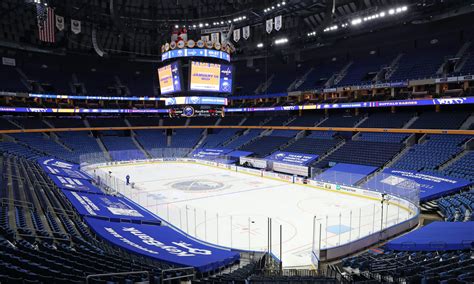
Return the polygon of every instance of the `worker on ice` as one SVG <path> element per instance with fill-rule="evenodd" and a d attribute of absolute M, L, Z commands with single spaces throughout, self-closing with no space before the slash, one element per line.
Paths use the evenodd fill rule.
<path fill-rule="evenodd" d="M 130 175 L 127 174 L 126 177 L 126 185 L 129 185 L 130 183 Z"/>

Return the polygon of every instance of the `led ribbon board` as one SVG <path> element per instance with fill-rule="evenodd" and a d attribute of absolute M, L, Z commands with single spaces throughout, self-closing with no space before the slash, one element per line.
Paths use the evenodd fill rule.
<path fill-rule="evenodd" d="M 227 53 L 222 51 L 209 49 L 204 49 L 195 48 L 191 49 L 177 49 L 168 51 L 163 53 L 162 56 L 162 61 L 178 58 L 195 57 L 199 57 L 219 59 L 224 60 L 228 62 L 230 62 L 230 54 Z"/>
<path fill-rule="evenodd" d="M 191 97 L 176 97 L 166 98 L 165 100 L 165 104 L 166 106 L 173 105 L 227 105 L 227 99 L 222 97 L 209 97 L 193 96 Z"/>
<path fill-rule="evenodd" d="M 251 112 L 274 111 L 289 111 L 304 110 L 327 109 L 340 109 L 363 108 L 399 107 L 427 106 L 434 105 L 463 105 L 474 104 L 474 97 L 461 97 L 457 98 L 447 98 L 431 99 L 409 100 L 387 101 L 363 102 L 359 102 L 332 104 L 319 104 L 311 105 L 289 106 L 266 107 L 248 108 L 225 108 L 224 111 L 228 113 L 235 112 Z M 169 113 L 169 109 L 97 109 L 63 108 L 40 108 L 18 107 L 0 106 L 0 112 L 33 113 L 67 113 L 90 114 L 97 114 L 101 113 L 114 114 L 139 113 L 162 113 L 164 114 Z"/>
<path fill-rule="evenodd" d="M 425 106 L 436 105 L 451 105 L 474 104 L 474 97 L 461 97 L 457 98 L 447 98 L 431 99 L 409 100 L 380 101 L 368 102 L 337 103 L 331 104 L 321 104 L 307 105 L 287 106 L 267 107 L 245 108 L 226 108 L 224 112 L 250 112 L 273 111 L 288 111 L 303 110 L 326 109 L 340 109 L 363 108 L 395 107 Z"/>
<path fill-rule="evenodd" d="M 107 96 L 91 96 L 73 95 L 69 95 L 47 94 L 40 94 L 30 93 L 27 95 L 31 98 L 35 98 L 56 99 L 81 100 L 107 100 L 130 101 L 157 101 L 164 100 L 164 98 L 160 97 L 129 97 Z"/>

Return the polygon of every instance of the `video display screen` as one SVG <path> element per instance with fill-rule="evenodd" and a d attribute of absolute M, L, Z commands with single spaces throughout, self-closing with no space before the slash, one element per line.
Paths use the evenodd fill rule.
<path fill-rule="evenodd" d="M 158 69 L 158 76 L 161 94 L 163 95 L 175 93 L 182 91 L 182 79 L 179 62 L 173 62 Z"/>
<path fill-rule="evenodd" d="M 189 81 L 190 91 L 200 91 L 222 93 L 232 93 L 233 69 L 232 65 L 202 62 L 190 61 L 190 79 Z"/>

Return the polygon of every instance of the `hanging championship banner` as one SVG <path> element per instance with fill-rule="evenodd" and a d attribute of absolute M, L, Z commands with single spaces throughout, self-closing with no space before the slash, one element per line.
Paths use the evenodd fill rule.
<path fill-rule="evenodd" d="M 212 43 L 219 42 L 219 33 L 212 33 L 211 36 L 211 41 Z"/>
<path fill-rule="evenodd" d="M 81 21 L 76 20 L 72 19 L 71 20 L 71 29 L 74 34 L 78 34 L 81 33 Z"/>
<path fill-rule="evenodd" d="M 235 29 L 233 32 L 233 39 L 236 43 L 237 42 L 240 40 L 240 29 Z"/>
<path fill-rule="evenodd" d="M 55 22 L 56 28 L 60 31 L 64 30 L 65 25 L 64 24 L 64 17 L 62 16 L 56 15 L 55 18 Z"/>
<path fill-rule="evenodd" d="M 244 26 L 246 27 L 243 27 L 242 31 L 243 35 L 243 38 L 247 40 L 249 38 L 250 34 L 250 28 L 249 26 Z"/>
<path fill-rule="evenodd" d="M 272 32 L 273 28 L 273 19 L 268 19 L 266 22 L 266 30 L 269 35 Z"/>
<path fill-rule="evenodd" d="M 220 35 L 220 41 L 221 43 L 225 43 L 229 41 L 228 40 L 230 39 L 230 34 L 229 34 L 225 32 L 221 32 Z"/>
<path fill-rule="evenodd" d="M 281 29 L 282 25 L 282 16 L 280 15 L 276 17 L 275 18 L 275 30 L 278 31 Z"/>

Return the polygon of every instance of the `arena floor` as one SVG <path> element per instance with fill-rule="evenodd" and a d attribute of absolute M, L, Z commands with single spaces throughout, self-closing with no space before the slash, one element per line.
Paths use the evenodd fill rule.
<path fill-rule="evenodd" d="M 103 169 L 112 172 L 113 176 L 123 180 L 128 173 L 136 188 L 124 191 L 125 195 L 185 232 L 202 240 L 223 246 L 249 250 L 268 250 L 268 217 L 272 218 L 272 253 L 279 257 L 279 249 L 280 245 L 279 228 L 282 224 L 282 257 L 284 267 L 306 266 L 311 264 L 311 251 L 313 243 L 313 217 L 321 224 L 321 232 L 316 228 L 315 247 L 319 246 L 319 235 L 321 235 L 321 246 L 335 246 L 379 230 L 381 225 L 381 206 L 379 201 L 271 179 L 199 164 L 175 162 L 156 163 L 111 166 Z M 384 227 L 392 225 L 408 218 L 409 212 L 397 206 L 388 206 L 388 211 L 383 218 Z"/>

